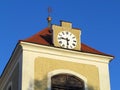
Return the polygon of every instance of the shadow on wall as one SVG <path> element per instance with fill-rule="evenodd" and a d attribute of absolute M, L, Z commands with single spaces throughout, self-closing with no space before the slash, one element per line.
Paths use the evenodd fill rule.
<path fill-rule="evenodd" d="M 87 89 L 85 90 L 97 90 L 99 89 L 94 89 L 93 87 L 89 85 Z"/>
<path fill-rule="evenodd" d="M 33 90 L 33 87 L 34 87 L 34 90 L 49 90 L 47 88 L 46 81 L 47 83 L 46 79 L 42 79 L 44 80 L 34 80 L 34 84 L 32 79 L 29 83 L 29 86 L 27 90 Z M 34 86 L 33 86 L 33 85 L 34 85 Z"/>
<path fill-rule="evenodd" d="M 34 89 L 35 90 L 48 90 L 47 85 L 47 79 L 42 79 L 44 80 L 34 80 Z M 32 82 L 33 83 L 32 81 L 31 81 L 30 81 L 28 90 L 33 90 L 32 88 L 33 86 Z M 87 89 L 84 90 L 99 90 L 97 89 L 96 89 L 89 85 Z"/>
<path fill-rule="evenodd" d="M 46 79 L 42 80 L 41 81 L 39 80 L 35 80 L 34 83 L 34 89 L 37 90 L 48 90 L 47 85 L 47 80 Z"/>

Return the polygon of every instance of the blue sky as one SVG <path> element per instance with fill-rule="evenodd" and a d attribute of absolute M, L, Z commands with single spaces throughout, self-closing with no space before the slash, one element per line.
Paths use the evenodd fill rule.
<path fill-rule="evenodd" d="M 0 3 L 0 72 L 1 74 L 12 53 L 18 41 L 19 40 L 24 39 L 34 34 L 47 27 L 47 23 L 46 19 L 48 15 L 47 10 L 49 6 L 53 8 L 51 16 L 53 20 L 52 19 L 52 24 L 59 24 L 60 19 L 61 20 L 68 21 L 73 23 L 73 27 L 81 28 L 82 32 L 82 42 L 98 50 L 115 56 L 115 59 L 108 65 L 110 66 L 111 90 L 119 90 L 120 72 L 119 67 L 120 69 L 120 49 L 119 51 L 120 43 L 120 39 L 119 41 L 120 35 L 120 0 L 1 0 Z"/>

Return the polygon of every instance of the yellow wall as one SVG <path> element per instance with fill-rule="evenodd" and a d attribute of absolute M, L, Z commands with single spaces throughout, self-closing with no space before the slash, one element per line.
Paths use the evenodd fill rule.
<path fill-rule="evenodd" d="M 58 60 L 47 58 L 39 57 L 35 59 L 35 63 L 34 67 L 35 73 L 34 72 L 35 83 L 34 81 L 35 85 L 35 90 L 46 90 L 47 88 L 47 76 L 49 72 L 60 69 L 70 70 L 82 75 L 87 78 L 87 82 L 88 90 L 100 90 L 99 85 L 99 79 L 98 68 L 96 66 L 92 65 L 78 63 L 65 61 Z M 37 89 L 38 88 L 40 89 Z"/>

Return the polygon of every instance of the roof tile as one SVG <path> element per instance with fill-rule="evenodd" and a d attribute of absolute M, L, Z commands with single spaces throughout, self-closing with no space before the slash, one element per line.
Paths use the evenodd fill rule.
<path fill-rule="evenodd" d="M 46 28 L 44 29 L 32 36 L 24 40 L 19 40 L 22 41 L 32 43 L 41 44 L 42 45 L 46 45 L 53 46 L 52 40 L 52 36 L 51 29 L 50 28 Z M 111 55 L 109 55 L 99 51 L 93 48 L 82 43 L 81 44 L 81 52 L 89 53 L 101 55 L 109 56 L 114 57 Z"/>

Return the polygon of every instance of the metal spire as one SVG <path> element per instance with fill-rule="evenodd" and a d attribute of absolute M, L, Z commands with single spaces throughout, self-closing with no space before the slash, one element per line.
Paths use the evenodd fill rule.
<path fill-rule="evenodd" d="M 51 22 L 52 18 L 50 16 L 51 11 L 52 13 L 52 8 L 48 7 L 48 15 L 47 19 L 48 23 L 48 27 L 51 27 Z"/>

